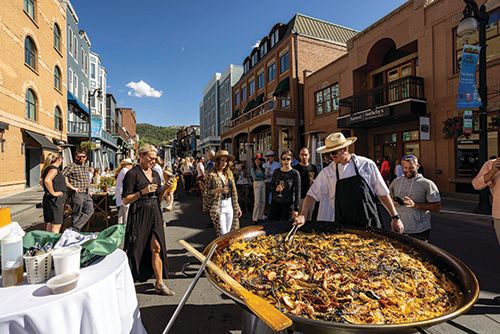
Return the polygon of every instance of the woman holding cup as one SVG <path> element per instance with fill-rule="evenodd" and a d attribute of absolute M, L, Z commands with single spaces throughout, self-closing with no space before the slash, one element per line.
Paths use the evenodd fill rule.
<path fill-rule="evenodd" d="M 159 174 L 153 168 L 156 162 L 157 150 L 153 145 L 145 145 L 139 149 L 139 163 L 126 174 L 123 183 L 122 199 L 125 205 L 130 204 L 125 240 L 125 248 L 134 280 L 143 282 L 151 278 L 154 273 L 156 279 L 155 290 L 158 294 L 173 296 L 174 292 L 164 284 L 163 277 L 167 275 L 167 254 L 162 213 L 160 206 L 160 191 L 161 179 Z"/>

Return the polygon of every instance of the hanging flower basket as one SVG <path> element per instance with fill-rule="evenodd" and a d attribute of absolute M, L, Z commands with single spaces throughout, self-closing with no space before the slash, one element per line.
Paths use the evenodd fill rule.
<path fill-rule="evenodd" d="M 448 139 L 457 138 L 463 135 L 464 135 L 463 130 L 463 117 L 459 116 L 457 116 L 450 118 L 446 119 L 443 123 L 443 127 L 442 132 L 444 136 L 445 139 Z"/>
<path fill-rule="evenodd" d="M 80 150 L 84 150 L 88 152 L 89 152 L 96 149 L 96 144 L 93 142 L 86 141 L 82 141 L 81 143 L 80 141 L 79 148 Z"/>

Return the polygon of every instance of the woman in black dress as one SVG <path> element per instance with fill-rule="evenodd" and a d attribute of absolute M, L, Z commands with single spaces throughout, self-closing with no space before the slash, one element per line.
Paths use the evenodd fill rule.
<path fill-rule="evenodd" d="M 59 233 L 64 219 L 64 201 L 65 203 L 67 189 L 64 177 L 60 170 L 63 158 L 59 153 L 49 153 L 46 158 L 42 172 L 41 179 L 43 188 L 45 192 L 42 200 L 44 220 L 47 224 L 46 231 L 55 233 Z"/>
<path fill-rule="evenodd" d="M 125 205 L 130 204 L 125 240 L 125 246 L 131 270 L 135 281 L 143 282 L 151 278 L 154 273 L 156 279 L 155 290 L 159 294 L 171 296 L 175 293 L 163 283 L 163 277 L 167 275 L 167 255 L 162 215 L 160 207 L 160 188 L 161 182 L 160 175 L 152 169 L 156 163 L 157 151 L 153 145 L 145 145 L 139 149 L 139 163 L 126 174 L 123 183 L 122 199 Z"/>

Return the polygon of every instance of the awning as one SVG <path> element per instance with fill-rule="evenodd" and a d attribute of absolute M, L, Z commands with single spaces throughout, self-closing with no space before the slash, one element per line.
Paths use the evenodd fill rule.
<path fill-rule="evenodd" d="M 275 96 L 279 96 L 289 91 L 289 77 L 288 77 L 279 82 L 279 83 L 274 93 L 272 94 Z"/>
<path fill-rule="evenodd" d="M 9 129 L 9 125 L 8 123 L 0 122 L 0 130 L 7 130 Z"/>
<path fill-rule="evenodd" d="M 255 100 L 254 108 L 255 107 L 256 107 L 263 103 L 264 99 L 264 94 L 260 94 Z"/>
<path fill-rule="evenodd" d="M 249 101 L 245 108 L 244 107 L 243 114 L 247 112 L 255 107 L 255 99 L 251 99 L 253 100 Z"/>
<path fill-rule="evenodd" d="M 87 114 L 89 114 L 89 111 L 86 105 L 85 105 L 77 98 L 71 93 L 68 90 L 67 95 L 68 103 L 71 104 L 81 110 Z"/>
<path fill-rule="evenodd" d="M 61 149 L 57 146 L 53 143 L 46 137 L 44 135 L 33 132 L 26 130 L 24 130 L 26 134 L 30 136 L 33 139 L 40 144 L 42 148 L 48 150 L 57 152 Z"/>

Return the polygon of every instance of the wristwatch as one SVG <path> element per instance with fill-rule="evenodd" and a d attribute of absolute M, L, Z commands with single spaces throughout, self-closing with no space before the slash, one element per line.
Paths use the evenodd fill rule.
<path fill-rule="evenodd" d="M 396 220 L 394 219 L 398 219 L 399 221 L 400 218 L 398 214 L 395 215 L 390 217 L 392 218 L 390 219 Z"/>

